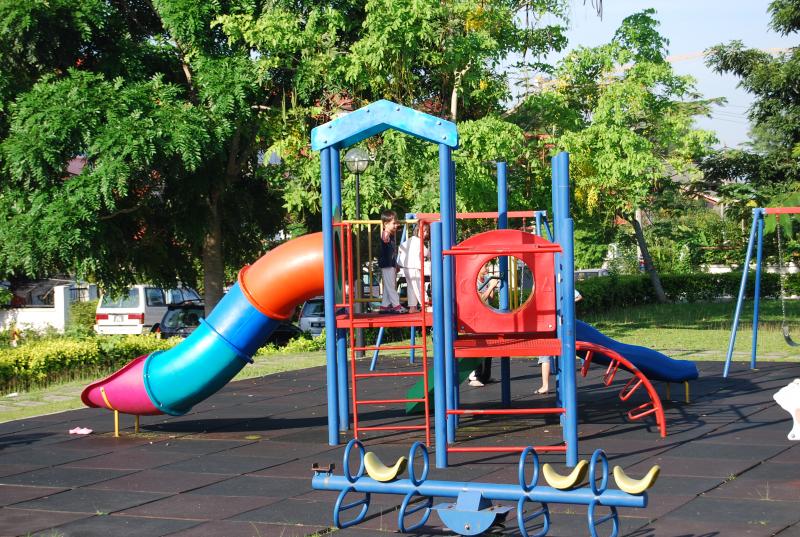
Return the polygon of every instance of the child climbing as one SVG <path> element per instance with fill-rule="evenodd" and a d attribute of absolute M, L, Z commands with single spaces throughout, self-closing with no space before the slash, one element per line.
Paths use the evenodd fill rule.
<path fill-rule="evenodd" d="M 382 300 L 379 313 L 407 313 L 407 309 L 400 305 L 400 300 L 396 289 L 397 255 L 396 232 L 398 225 L 396 212 L 386 209 L 381 214 L 382 226 L 378 264 L 381 269 L 383 287 Z"/>
<path fill-rule="evenodd" d="M 423 254 L 427 268 L 429 256 L 428 250 L 424 245 L 424 240 L 428 235 L 428 228 L 423 225 L 423 240 L 420 239 L 419 232 L 419 225 L 417 225 L 409 236 L 399 247 L 398 259 L 398 263 L 402 270 L 407 283 L 407 289 L 408 311 L 411 313 L 416 313 L 420 311 L 419 305 L 422 303 L 422 293 L 424 288 L 422 281 L 422 262 Z"/>

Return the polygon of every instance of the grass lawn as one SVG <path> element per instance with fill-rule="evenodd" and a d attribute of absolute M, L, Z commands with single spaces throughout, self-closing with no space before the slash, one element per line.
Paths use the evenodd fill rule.
<path fill-rule="evenodd" d="M 724 360 L 729 338 L 735 304 L 731 302 L 715 303 L 651 305 L 610 312 L 602 315 L 586 315 L 582 319 L 614 338 L 627 343 L 652 347 L 676 359 L 709 360 Z M 91 377 L 21 393 L 13 397 L 0 397 L 0 422 L 8 421 L 72 409 L 81 408 L 80 393 L 85 386 L 97 378 Z M 778 300 L 762 301 L 759 335 L 759 359 L 773 361 L 800 359 L 800 348 L 791 348 L 784 341 L 780 332 L 781 306 Z M 322 351 L 297 354 L 256 355 L 255 363 L 245 367 L 234 380 L 257 377 L 275 373 L 324 365 L 326 354 Z M 752 302 L 747 302 L 744 307 L 734 355 L 735 361 L 749 361 L 752 332 Z M 787 301 L 787 315 L 796 338 L 800 343 L 800 300 Z"/>

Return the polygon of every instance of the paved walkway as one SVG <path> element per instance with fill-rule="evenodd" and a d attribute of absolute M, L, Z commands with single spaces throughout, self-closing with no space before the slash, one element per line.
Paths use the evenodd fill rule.
<path fill-rule="evenodd" d="M 142 434 L 132 434 L 132 417 L 122 417 L 127 428 L 121 438 L 113 439 L 111 413 L 91 408 L 0 425 L 0 536 L 34 535 L 53 536 L 304 536 L 332 532 L 332 511 L 336 493 L 311 490 L 311 464 L 335 462 L 340 473 L 342 448 L 327 446 L 324 368 L 316 368 L 233 383 L 183 417 L 145 417 Z M 792 425 L 788 414 L 775 404 L 771 395 L 800 374 L 800 363 L 763 364 L 754 372 L 737 363 L 728 382 L 720 378 L 721 363 L 701 363 L 701 379 L 693 383 L 693 402 L 666 401 L 669 437 L 660 439 L 652 423 L 626 423 L 624 413 L 636 403 L 620 403 L 614 391 L 601 385 L 597 369 L 579 385 L 582 456 L 587 457 L 598 446 L 606 450 L 613 464 L 620 464 L 632 475 L 641 475 L 654 463 L 663 469 L 646 509 L 621 509 L 622 534 L 637 537 L 800 536 L 800 445 L 785 438 Z M 460 439 L 511 445 L 554 442 L 561 435 L 557 421 L 527 418 L 501 421 L 464 420 Z M 516 456 L 470 454 L 451 457 L 452 468 L 431 472 L 434 479 L 516 483 Z M 337 537 L 377 535 L 396 531 L 398 496 L 373 495 L 369 519 L 355 528 L 334 532 Z M 550 537 L 588 535 L 585 506 L 554 506 Z M 538 382 L 539 370 L 531 360 L 514 360 L 512 364 L 514 404 L 548 399 L 531 395 Z M 387 462 L 406 450 L 417 435 L 387 434 L 366 443 Z M 400 396 L 409 382 L 395 378 L 378 380 L 364 395 Z M 462 389 L 462 401 L 466 406 L 481 399 L 499 400 L 499 384 Z M 361 418 L 375 425 L 389 420 L 416 423 L 393 409 L 372 408 Z M 441 523 L 434 514 L 418 535 L 443 534 Z M 86 437 L 69 436 L 66 431 L 77 426 L 90 427 L 96 432 Z M 503 534 L 518 534 L 512 518 Z M 560 463 L 564 456 L 546 455 L 542 460 Z M 683 393 L 673 385 L 673 397 Z M 392 366 L 408 367 L 398 359 Z"/>

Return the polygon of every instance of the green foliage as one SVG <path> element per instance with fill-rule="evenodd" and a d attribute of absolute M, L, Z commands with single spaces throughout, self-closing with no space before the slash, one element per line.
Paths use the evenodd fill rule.
<path fill-rule="evenodd" d="M 320 336 L 312 337 L 307 334 L 291 340 L 285 345 L 281 347 L 277 347 L 273 344 L 269 344 L 258 350 L 258 355 L 298 354 L 325 350 L 326 346 L 326 335 L 324 329 Z"/>
<path fill-rule="evenodd" d="M 10 303 L 14 294 L 8 289 L 4 287 L 0 287 L 0 306 L 6 305 Z"/>
<path fill-rule="evenodd" d="M 618 310 L 640 305 L 657 303 L 657 299 L 647 275 L 617 276 L 613 275 L 608 277 L 598 277 L 579 282 L 576 286 L 584 298 L 576 304 L 576 314 L 580 316 Z M 674 302 L 704 302 L 737 297 L 742 276 L 741 271 L 722 274 L 695 273 L 691 274 L 662 274 L 661 279 L 667 297 Z M 780 294 L 780 284 L 778 275 L 773 273 L 762 273 L 761 284 L 761 298 L 778 298 Z M 787 275 L 785 284 L 788 295 L 800 293 L 800 274 Z M 750 274 L 746 288 L 746 298 L 753 299 L 754 273 Z"/>
<path fill-rule="evenodd" d="M 177 339 L 163 340 L 147 336 L 133 336 L 117 337 L 73 339 L 63 337 L 43 339 L 26 343 L 17 348 L 7 348 L 0 356 L 0 392 L 6 392 L 12 387 L 16 389 L 26 389 L 31 386 L 42 385 L 74 375 L 85 375 L 90 372 L 108 371 L 118 368 L 137 356 L 172 347 L 181 340 Z"/>
<path fill-rule="evenodd" d="M 94 300 L 95 301 L 73 302 L 70 305 L 68 324 L 66 328 L 66 332 L 71 335 L 78 336 L 89 336 L 94 335 L 94 331 L 95 317 L 98 301 Z"/>

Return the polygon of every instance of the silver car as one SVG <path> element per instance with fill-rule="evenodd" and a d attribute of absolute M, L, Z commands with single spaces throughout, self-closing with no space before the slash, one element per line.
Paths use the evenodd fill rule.
<path fill-rule="evenodd" d="M 321 334 L 325 324 L 325 318 L 324 301 L 323 297 L 315 297 L 305 302 L 302 308 L 299 319 L 298 324 L 301 330 L 310 334 L 313 336 L 317 336 Z"/>

